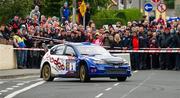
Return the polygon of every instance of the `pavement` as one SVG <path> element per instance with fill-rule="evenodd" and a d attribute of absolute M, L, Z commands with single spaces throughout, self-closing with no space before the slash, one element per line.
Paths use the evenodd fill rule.
<path fill-rule="evenodd" d="M 39 75 L 40 73 L 40 69 L 9 69 L 7 70 L 0 70 L 0 79 L 14 78 L 24 76 L 35 75 Z"/>

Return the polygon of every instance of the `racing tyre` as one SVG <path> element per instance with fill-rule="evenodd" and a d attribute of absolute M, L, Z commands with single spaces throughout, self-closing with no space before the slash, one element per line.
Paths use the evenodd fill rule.
<path fill-rule="evenodd" d="M 79 75 L 80 79 L 81 82 L 86 82 L 90 81 L 90 79 L 88 75 L 88 71 L 86 66 L 85 65 L 81 65 L 80 68 L 79 72 L 80 71 L 79 73 L 80 77 Z"/>
<path fill-rule="evenodd" d="M 120 81 L 126 81 L 127 77 L 117 77 L 117 80 Z"/>
<path fill-rule="evenodd" d="M 42 69 L 42 76 L 43 80 L 48 81 L 53 81 L 54 80 L 54 76 L 53 78 L 51 74 L 51 69 L 49 65 L 47 64 L 45 64 Z"/>

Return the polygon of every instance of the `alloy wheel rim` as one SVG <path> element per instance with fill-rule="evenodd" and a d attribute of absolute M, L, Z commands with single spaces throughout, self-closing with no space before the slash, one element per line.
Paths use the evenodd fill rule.
<path fill-rule="evenodd" d="M 44 68 L 44 77 L 46 80 L 49 76 L 49 68 L 50 67 L 46 66 Z"/>
<path fill-rule="evenodd" d="M 83 65 L 81 68 L 81 69 L 80 73 L 81 71 L 80 76 L 81 80 L 84 80 L 85 76 L 85 70 Z"/>

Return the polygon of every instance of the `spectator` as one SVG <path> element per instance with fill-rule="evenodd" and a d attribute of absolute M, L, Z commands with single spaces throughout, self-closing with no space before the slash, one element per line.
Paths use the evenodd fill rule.
<path fill-rule="evenodd" d="M 147 41 L 148 43 L 146 33 L 144 30 L 144 27 L 140 26 L 142 27 L 138 27 L 137 30 L 140 31 L 138 33 L 139 47 L 140 48 L 147 48 Z M 139 54 L 139 58 L 140 62 L 139 63 L 140 69 L 147 69 L 146 61 L 147 59 L 147 54 L 144 53 L 142 54 L 143 53 Z M 138 29 L 139 29 L 140 30 L 138 30 Z"/>
<path fill-rule="evenodd" d="M 176 34 L 175 34 L 174 38 L 175 42 L 174 41 L 175 45 L 175 48 L 180 48 L 180 25 L 178 25 Z M 175 70 L 180 70 L 180 53 L 177 53 L 176 55 L 176 59 Z"/>
<path fill-rule="evenodd" d="M 131 44 L 132 46 L 131 39 L 130 32 L 127 30 L 126 30 L 122 38 L 122 48 L 123 50 L 132 49 L 132 47 Z"/>
<path fill-rule="evenodd" d="M 132 68 L 134 69 L 138 69 L 138 70 L 142 68 L 140 68 L 141 66 L 139 64 L 139 53 L 134 53 L 131 55 L 131 59 L 132 61 L 130 62 L 134 62 L 132 64 Z M 133 32 L 132 41 L 132 49 L 134 50 L 138 50 L 139 48 L 139 42 L 137 32 L 135 32 L 137 31 Z"/>
<path fill-rule="evenodd" d="M 47 44 L 48 49 L 52 48 L 54 45 L 54 41 L 52 40 L 50 40 L 48 46 Z"/>
<path fill-rule="evenodd" d="M 35 17 L 37 17 L 37 21 L 39 22 L 40 16 L 39 7 L 36 5 L 34 9 L 32 10 L 30 14 L 30 18 L 33 19 Z"/>
<path fill-rule="evenodd" d="M 158 67 L 159 69 L 159 54 L 157 53 L 153 53 L 149 54 L 147 59 L 148 59 L 147 63 L 148 61 L 147 65 L 149 65 L 148 68 L 148 69 L 153 68 L 157 69 Z M 151 32 L 150 30 L 151 34 L 149 35 L 148 42 L 148 48 L 158 48 L 158 42 L 156 34 L 156 32 Z"/>
<path fill-rule="evenodd" d="M 65 21 L 69 21 L 70 11 L 68 7 L 68 3 L 66 2 L 65 2 L 63 7 L 61 7 L 60 12 L 61 19 L 61 23 L 65 24 Z"/>
<path fill-rule="evenodd" d="M 162 48 L 172 48 L 173 43 L 173 39 L 171 38 L 173 38 L 171 34 L 170 33 L 170 29 L 169 28 L 165 28 L 165 32 L 161 34 L 160 38 L 159 36 L 159 42 L 158 40 L 159 44 L 159 47 Z M 171 55 L 167 53 L 163 53 L 165 54 L 160 54 L 160 66 L 162 70 L 167 69 L 165 68 L 172 69 L 173 65 L 170 65 L 171 61 L 170 63 L 170 57 Z"/>
<path fill-rule="evenodd" d="M 31 64 L 29 65 L 31 65 L 30 68 L 40 68 L 40 67 L 39 64 L 40 66 L 39 60 L 40 52 L 38 51 L 30 51 Z M 38 48 L 37 42 L 35 42 L 34 41 L 32 49 L 33 48 Z"/>
<path fill-rule="evenodd" d="M 113 47 L 117 47 L 120 48 L 121 46 L 121 39 L 120 34 L 116 33 L 114 36 L 114 38 Z"/>
<path fill-rule="evenodd" d="M 25 39 L 23 37 L 23 33 L 21 33 L 26 31 L 24 30 L 26 29 L 22 28 L 22 31 L 18 30 L 18 31 L 13 37 L 14 46 L 17 48 L 25 48 L 26 46 L 24 41 Z M 27 55 L 25 51 L 17 50 L 16 52 L 17 58 L 18 68 L 24 68 L 27 66 L 25 65 L 26 59 L 26 55 Z"/>
<path fill-rule="evenodd" d="M 13 32 L 17 32 L 17 31 L 19 28 L 20 22 L 19 21 L 19 17 L 18 16 L 14 16 L 14 17 L 10 24 L 13 26 Z"/>
<path fill-rule="evenodd" d="M 165 25 L 165 21 L 162 17 L 162 15 L 160 15 L 158 21 L 157 19 L 157 23 L 160 23 L 161 25 Z"/>
<path fill-rule="evenodd" d="M 102 36 L 98 33 L 95 34 L 95 40 L 94 38 L 93 43 L 101 46 L 103 45 L 102 40 Z"/>

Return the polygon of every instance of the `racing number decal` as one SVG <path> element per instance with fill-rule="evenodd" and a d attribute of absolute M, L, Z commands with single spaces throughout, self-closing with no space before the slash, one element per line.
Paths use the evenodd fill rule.
<path fill-rule="evenodd" d="M 76 63 L 75 58 L 71 56 L 68 56 L 68 60 L 67 58 L 66 62 L 65 66 L 66 64 L 66 69 L 65 67 L 66 71 L 75 71 L 76 67 L 75 69 Z"/>

